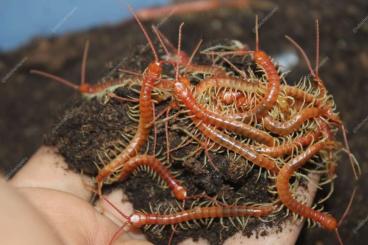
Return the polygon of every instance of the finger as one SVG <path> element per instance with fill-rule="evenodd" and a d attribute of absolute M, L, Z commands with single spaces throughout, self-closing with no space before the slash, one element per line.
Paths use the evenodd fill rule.
<path fill-rule="evenodd" d="M 1 177 L 0 180 L 0 224 L 1 244 L 52 244 L 59 245 L 63 244 L 61 239 L 58 235 L 56 231 L 52 229 L 50 225 L 44 217 L 40 214 L 36 208 L 31 205 L 28 201 L 13 188 L 6 183 Z"/>
<path fill-rule="evenodd" d="M 106 217 L 98 213 L 92 205 L 80 198 L 68 193 L 50 189 L 36 188 L 30 188 L 18 188 L 19 192 L 26 197 L 31 204 L 39 210 L 39 211 L 48 222 L 55 230 L 59 236 L 63 240 L 63 244 L 109 244 L 114 232 L 118 227 Z"/>
<path fill-rule="evenodd" d="M 68 166 L 62 157 L 58 154 L 54 148 L 42 146 L 37 151 L 24 166 L 10 181 L 13 186 L 20 187 L 33 187 L 46 188 L 70 193 L 79 197 L 85 200 L 89 200 L 92 194 L 85 185 L 92 185 L 92 178 L 76 173 L 68 169 Z"/>

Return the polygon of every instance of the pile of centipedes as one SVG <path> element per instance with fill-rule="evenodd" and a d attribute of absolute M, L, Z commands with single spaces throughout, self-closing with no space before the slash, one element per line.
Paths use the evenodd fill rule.
<path fill-rule="evenodd" d="M 271 220 L 279 213 L 284 211 L 309 220 L 328 230 L 337 230 L 339 222 L 329 214 L 307 206 L 304 199 L 297 199 L 292 191 L 303 184 L 301 179 L 309 183 L 308 174 L 317 174 L 321 179 L 319 186 L 333 185 L 337 154 L 342 150 L 348 152 L 356 179 L 359 174 L 359 167 L 349 150 L 343 124 L 336 110 L 333 98 L 328 92 L 318 73 L 319 62 L 318 31 L 318 21 L 316 22 L 317 30 L 316 65 L 314 69 L 302 48 L 291 37 L 286 38 L 301 52 L 311 73 L 294 86 L 288 84 L 282 73 L 267 54 L 259 49 L 258 26 L 256 26 L 256 47 L 254 51 L 237 41 L 231 41 L 226 44 L 209 47 L 200 51 L 201 41 L 189 56 L 181 50 L 182 32 L 183 23 L 179 28 L 178 44 L 176 48 L 156 27 L 152 27 L 164 54 L 159 54 L 150 37 L 137 16 L 133 13 L 148 42 L 154 58 L 142 73 L 120 70 L 121 74 L 130 74 L 94 85 L 85 82 L 85 70 L 88 48 L 88 42 L 85 48 L 83 56 L 81 82 L 79 86 L 64 79 L 39 70 L 32 70 L 32 73 L 50 78 L 79 91 L 89 99 L 97 99 L 103 103 L 113 100 L 129 105 L 129 117 L 137 124 L 135 134 L 125 135 L 123 139 L 99 155 L 101 161 L 97 164 L 98 174 L 96 178 L 97 194 L 103 198 L 103 186 L 125 180 L 131 173 L 140 168 L 148 169 L 164 181 L 181 207 L 171 205 L 162 214 L 159 207 L 152 207 L 152 210 L 136 211 L 129 215 L 122 214 L 127 221 L 115 235 L 112 241 L 128 226 L 138 228 L 154 225 L 169 225 L 182 227 L 184 223 L 202 219 L 207 227 L 214 219 L 225 218 L 239 218 L 240 225 L 245 225 L 243 218 L 251 217 Z M 244 178 L 251 169 L 256 169 L 260 178 L 264 178 L 272 184 L 267 187 L 269 193 L 274 197 L 271 203 L 255 203 L 239 199 L 232 203 L 217 196 L 206 193 L 189 193 L 185 183 L 180 181 L 180 177 L 170 170 L 172 162 L 183 164 L 188 157 L 178 157 L 176 153 L 189 148 L 191 156 L 196 157 L 202 154 L 203 163 L 214 171 L 222 171 L 213 161 L 210 153 L 223 153 L 240 162 Z M 177 145 L 170 145 L 169 131 L 180 131 L 184 137 Z M 114 91 L 120 88 L 126 88 L 136 91 L 137 97 L 119 97 Z M 165 131 L 165 147 L 158 146 L 157 131 Z M 194 62 L 198 52 L 213 63 L 203 64 Z M 344 134 L 344 145 L 335 139 L 339 129 Z M 331 195 L 332 191 L 323 199 L 325 200 Z"/>

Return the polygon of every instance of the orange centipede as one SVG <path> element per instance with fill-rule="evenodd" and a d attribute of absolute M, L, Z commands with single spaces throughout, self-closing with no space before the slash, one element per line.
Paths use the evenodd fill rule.
<path fill-rule="evenodd" d="M 209 110 L 197 103 L 191 92 L 185 83 L 189 83 L 185 78 L 181 77 L 179 80 L 174 83 L 175 97 L 182 102 L 185 106 L 195 118 L 207 124 L 210 124 L 219 128 L 224 128 L 255 140 L 270 146 L 274 145 L 274 138 L 267 133 L 243 122 L 235 120 L 227 119 L 227 115 L 225 116 Z"/>
<path fill-rule="evenodd" d="M 291 142 L 276 146 L 271 147 L 265 146 L 259 146 L 254 149 L 259 153 L 264 154 L 265 154 L 272 157 L 280 157 L 287 154 L 290 154 L 296 147 L 301 146 L 306 146 L 313 142 L 316 139 L 321 135 L 321 132 L 318 130 L 314 132 L 309 132 L 309 133 L 303 136 L 301 136 L 291 141 Z"/>
<path fill-rule="evenodd" d="M 135 135 L 127 147 L 108 164 L 103 167 L 99 172 L 96 178 L 97 183 L 99 192 L 100 192 L 104 180 L 109 176 L 115 171 L 122 167 L 123 164 L 132 157 L 138 154 L 140 149 L 144 145 L 149 134 L 150 128 L 146 125 L 150 125 L 153 119 L 153 105 L 151 96 L 152 90 L 156 81 L 160 78 L 162 70 L 162 64 L 159 60 L 157 53 L 149 36 L 142 24 L 136 15 L 131 11 L 139 25 L 147 40 L 149 44 L 154 55 L 155 61 L 149 64 L 143 75 L 139 101 L 139 107 L 140 115 L 138 127 L 137 131 Z"/>
<path fill-rule="evenodd" d="M 190 110 L 190 114 L 194 117 L 192 119 L 198 129 L 208 138 L 220 145 L 239 154 L 248 160 L 259 166 L 267 169 L 274 173 L 278 171 L 278 168 L 276 163 L 270 159 L 260 154 L 255 151 L 249 146 L 240 142 L 235 141 L 228 136 L 221 132 L 208 126 L 206 122 L 203 121 L 207 119 L 210 123 L 218 119 L 219 125 L 217 126 L 223 127 L 219 119 L 226 118 L 224 117 L 216 117 L 211 115 L 217 115 L 211 112 L 208 117 L 205 113 L 202 112 L 206 110 L 196 103 L 194 98 L 187 86 L 190 82 L 183 77 L 179 77 L 179 66 L 177 66 L 176 75 L 176 80 L 174 86 L 175 91 L 174 95 L 180 99 L 186 106 Z M 179 28 L 178 49 L 178 53 L 180 52 L 181 38 L 181 29 L 183 25 L 182 23 Z M 259 130 L 252 130 L 255 128 L 251 127 L 252 129 L 251 133 L 258 139 L 260 135 L 257 134 Z M 274 144 L 272 136 L 272 141 L 272 145 Z"/>
<path fill-rule="evenodd" d="M 230 88 L 241 91 L 245 90 L 253 92 L 259 89 L 263 90 L 263 84 L 259 83 L 259 81 L 251 81 L 245 80 L 241 78 L 225 77 L 211 77 L 201 80 L 196 86 L 195 93 L 200 94 L 209 88 L 212 87 Z M 314 103 L 317 107 L 322 108 L 322 101 L 314 95 L 307 92 L 297 87 L 284 84 L 282 84 L 281 89 L 286 95 L 305 102 L 308 103 Z"/>
<path fill-rule="evenodd" d="M 303 123 L 309 120 L 317 117 L 323 114 L 323 111 L 319 108 L 311 107 L 313 108 L 306 108 L 297 113 L 295 116 L 288 120 L 283 122 L 278 121 L 274 120 L 271 116 L 267 116 L 263 118 L 263 125 L 265 128 L 273 133 L 277 134 L 282 136 L 287 135 L 298 130 Z"/>
<path fill-rule="evenodd" d="M 281 135 L 286 135 L 295 131 L 306 121 L 322 115 L 335 122 L 339 122 L 340 120 L 337 115 L 332 112 L 332 110 L 327 108 L 320 99 L 316 99 L 315 96 L 306 92 L 301 89 L 286 85 L 282 85 L 281 88 L 285 93 L 287 95 L 303 101 L 307 103 L 314 103 L 318 108 L 306 108 L 299 112 L 292 118 L 284 122 L 278 122 L 269 116 L 263 117 L 263 124 L 265 128 L 273 133 Z M 256 91 L 260 84 L 237 78 L 213 78 L 211 77 L 200 82 L 196 87 L 195 93 L 200 94 L 210 86 L 232 88 L 239 90 L 244 90 L 244 86 L 247 91 Z M 240 118 L 245 115 L 242 113 L 233 113 L 226 116 Z M 228 104 L 234 101 L 236 95 L 231 95 Z M 238 103 L 241 103 L 241 100 L 237 99 Z M 241 93 L 240 96 L 244 96 Z"/>
<path fill-rule="evenodd" d="M 126 215 L 116 208 L 107 198 L 103 197 L 103 201 L 104 200 L 117 211 L 120 215 L 126 219 L 126 222 L 116 231 L 111 240 L 110 243 L 111 244 L 118 238 L 123 231 L 126 225 L 130 225 L 134 229 L 138 229 L 146 225 L 172 225 L 199 219 L 214 218 L 239 217 L 245 217 L 249 216 L 254 217 L 261 217 L 266 216 L 272 213 L 276 208 L 272 205 L 257 206 L 255 205 L 242 205 L 218 206 L 200 207 L 196 207 L 192 209 L 185 210 L 170 214 L 142 213 L 144 212 L 135 211 L 130 216 Z"/>
<path fill-rule="evenodd" d="M 319 93 L 318 97 L 313 99 L 314 100 L 319 104 L 322 109 L 323 107 L 325 111 L 328 118 L 329 119 L 339 125 L 342 125 L 342 122 L 338 115 L 336 115 L 330 105 L 323 103 L 322 100 L 327 94 L 327 90 L 324 84 L 324 83 L 319 76 L 319 52 L 320 54 L 319 47 L 319 24 L 317 19 L 316 22 L 316 60 L 315 69 L 313 70 L 311 63 L 308 57 L 303 49 L 295 40 L 290 37 L 286 35 L 286 39 L 290 41 L 299 51 L 303 57 L 306 63 L 310 73 L 314 80 L 318 89 L 319 89 Z"/>
<path fill-rule="evenodd" d="M 317 222 L 322 225 L 325 229 L 331 230 L 335 230 L 337 227 L 337 223 L 336 219 L 329 214 L 320 212 L 309 207 L 299 202 L 292 197 L 292 194 L 289 189 L 289 180 L 295 171 L 305 164 L 308 160 L 321 150 L 327 146 L 333 143 L 322 140 L 312 145 L 299 155 L 292 159 L 281 168 L 279 173 L 276 179 L 276 187 L 279 197 L 281 201 L 287 208 L 296 213 L 306 218 L 309 218 Z"/>
<path fill-rule="evenodd" d="M 302 55 L 307 65 L 311 75 L 313 78 L 317 86 L 320 90 L 320 93 L 319 98 L 323 97 L 327 94 L 327 90 L 325 86 L 323 81 L 320 78 L 318 73 L 319 63 L 319 27 L 318 20 L 316 20 L 316 59 L 315 70 L 312 69 L 311 63 L 308 57 L 305 52 L 301 47 L 295 40 L 290 37 L 286 35 L 286 39 L 290 41 L 299 51 Z"/>
<path fill-rule="evenodd" d="M 174 94 L 176 98 L 182 102 L 191 113 L 194 116 L 198 119 L 204 122 L 215 126 L 221 128 L 227 129 L 243 135 L 270 146 L 274 145 L 274 140 L 272 136 L 267 133 L 242 122 L 235 120 L 230 120 L 226 118 L 226 116 L 213 112 L 205 108 L 201 105 L 197 103 L 195 99 L 188 86 L 190 83 L 189 79 L 182 77 L 176 79 L 174 83 Z M 182 24 L 179 30 L 179 42 L 177 53 L 180 54 L 181 32 Z M 161 39 L 161 34 L 156 31 L 156 33 L 160 40 L 162 46 L 166 46 Z M 179 69 L 179 65 L 177 65 L 177 69 Z"/>
<path fill-rule="evenodd" d="M 125 163 L 123 168 L 118 178 L 119 180 L 123 180 L 128 175 L 138 167 L 144 165 L 149 167 L 155 172 L 166 182 L 168 186 L 172 191 L 175 196 L 177 200 L 185 200 L 187 196 L 187 192 L 185 188 L 179 184 L 175 177 L 171 175 L 169 170 L 154 156 L 150 155 L 139 155 L 130 159 Z"/>
<path fill-rule="evenodd" d="M 320 91 L 319 99 L 323 98 L 328 93 L 323 81 L 320 78 L 318 73 L 319 63 L 319 23 L 316 19 L 316 60 L 315 69 L 312 68 L 311 63 L 308 57 L 302 47 L 294 40 L 291 37 L 287 36 L 286 37 L 301 53 L 307 65 L 311 75 L 312 75 L 316 84 Z M 361 173 L 359 165 L 357 163 L 353 158 L 353 156 L 350 150 L 350 147 L 348 143 L 347 134 L 345 127 L 342 122 L 339 116 L 335 113 L 334 113 L 333 109 L 330 105 L 326 105 L 322 104 L 322 106 L 327 106 L 325 107 L 327 118 L 332 122 L 336 124 L 341 128 L 344 140 L 345 147 L 347 151 L 355 178 L 357 181 Z"/>
<path fill-rule="evenodd" d="M 242 156 L 246 159 L 252 162 L 256 165 L 260 167 L 265 168 L 269 170 L 273 173 L 277 173 L 279 169 L 276 163 L 272 160 L 268 158 L 257 152 L 249 146 L 243 143 L 237 141 L 228 136 L 223 133 L 196 119 L 193 119 L 196 124 L 196 127 L 201 131 L 203 135 L 210 139 L 214 142 Z"/>
<path fill-rule="evenodd" d="M 258 118 L 262 118 L 269 110 L 273 108 L 279 95 L 281 85 L 280 80 L 281 80 L 279 74 L 269 56 L 263 51 L 259 50 L 258 20 L 258 15 L 256 21 L 256 50 L 254 51 L 242 50 L 226 52 L 214 52 L 214 54 L 231 54 L 236 55 L 253 54 L 253 58 L 255 63 L 262 68 L 267 77 L 268 82 L 264 96 L 260 102 L 253 109 L 243 113 L 237 114 L 229 114 L 228 117 L 230 119 L 235 119 L 245 121 L 249 121 L 254 117 Z"/>
<path fill-rule="evenodd" d="M 159 215 L 161 214 L 147 214 L 140 212 L 135 212 L 130 216 L 129 220 L 133 227 L 138 228 L 142 227 L 144 225 L 154 224 L 163 225 L 170 225 L 198 219 L 214 218 L 235 217 L 249 216 L 256 217 L 260 217 L 265 216 L 269 214 L 274 210 L 274 206 L 268 205 L 270 206 L 222 206 L 200 207 L 196 207 L 193 209 L 181 211 L 173 214 Z"/>
<path fill-rule="evenodd" d="M 287 121 L 283 122 L 276 121 L 272 117 L 268 116 L 263 118 L 263 124 L 265 128 L 273 133 L 281 135 L 287 135 L 295 131 L 306 121 L 317 117 L 322 115 L 331 116 L 331 113 L 327 111 L 325 107 L 321 108 L 321 103 L 316 102 L 320 107 L 314 108 L 306 108 L 299 112 L 292 118 Z M 242 79 L 222 78 L 209 78 L 201 81 L 196 87 L 196 93 L 200 94 L 210 86 L 231 87 L 240 90 L 245 86 L 249 90 L 256 91 L 258 83 L 253 83 Z M 295 89 L 289 86 L 283 86 L 282 88 L 291 95 L 297 95 L 299 99 L 304 99 L 305 102 L 313 102 L 314 98 L 313 95 L 309 94 L 302 90 Z M 231 114 L 228 116 L 232 117 L 236 116 L 240 118 L 245 114 L 239 113 L 241 114 Z M 232 100 L 234 96 L 231 98 Z"/>
<path fill-rule="evenodd" d="M 325 116 L 326 112 L 320 108 L 306 108 L 301 111 L 297 113 L 294 117 L 285 122 L 281 122 L 274 120 L 271 116 L 267 116 L 263 117 L 263 125 L 265 128 L 273 133 L 284 136 L 289 134 L 295 131 L 306 121 L 324 114 Z M 196 89 L 196 93 L 201 94 L 209 85 L 214 86 L 229 87 L 239 89 L 243 86 L 248 87 L 249 85 L 251 90 L 255 91 L 257 84 L 240 79 L 224 78 L 210 78 L 204 80 L 197 85 Z M 241 113 L 238 113 L 228 115 L 233 118 L 234 116 L 241 117 L 245 114 Z M 299 94 L 299 90 L 291 90 L 291 91 Z M 310 101 L 312 101 L 314 97 L 311 95 Z M 304 97 L 305 93 L 303 90 L 304 94 L 300 94 Z M 233 96 L 230 100 L 234 98 L 234 94 Z"/>
<path fill-rule="evenodd" d="M 248 91 L 254 92 L 259 88 L 260 84 L 256 82 L 252 81 L 249 81 L 242 78 L 230 77 L 211 77 L 202 80 L 196 85 L 195 89 L 195 93 L 199 95 L 200 94 L 201 94 L 210 87 L 218 87 L 229 88 L 241 91 L 245 89 Z"/>

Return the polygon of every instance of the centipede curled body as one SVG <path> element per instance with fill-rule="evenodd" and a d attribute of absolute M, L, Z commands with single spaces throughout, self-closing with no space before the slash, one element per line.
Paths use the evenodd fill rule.
<path fill-rule="evenodd" d="M 292 159 L 282 167 L 277 177 L 276 182 L 276 186 L 279 197 L 282 202 L 287 208 L 303 217 L 312 219 L 320 224 L 325 228 L 329 230 L 333 230 L 337 228 L 337 222 L 335 218 L 329 214 L 320 212 L 309 207 L 295 200 L 292 195 L 289 188 L 289 181 L 292 175 L 295 171 L 301 167 L 312 157 L 322 149 L 327 146 L 328 146 L 329 142 L 322 140 L 307 148 L 304 152 Z"/>

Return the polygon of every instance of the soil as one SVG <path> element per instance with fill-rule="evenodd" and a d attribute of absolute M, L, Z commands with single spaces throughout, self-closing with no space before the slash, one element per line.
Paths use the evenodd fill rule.
<path fill-rule="evenodd" d="M 317 17 L 320 21 L 321 45 L 321 60 L 326 60 L 320 68 L 320 74 L 334 98 L 349 133 L 349 140 L 352 150 L 362 167 L 362 176 L 356 184 L 346 157 L 342 158 L 337 170 L 338 177 L 335 182 L 335 194 L 326 202 L 325 209 L 337 217 L 341 216 L 349 199 L 354 185 L 358 185 L 358 191 L 349 216 L 339 229 L 345 244 L 363 244 L 367 239 L 368 225 L 363 223 L 368 214 L 367 205 L 367 152 L 364 144 L 367 140 L 367 112 L 364 108 L 365 94 L 368 90 L 366 70 L 368 66 L 368 48 L 365 44 L 368 33 L 367 24 L 363 23 L 368 5 L 365 1 L 324 1 L 322 5 L 319 1 L 294 2 L 281 0 L 270 3 L 258 3 L 243 11 L 223 10 L 204 14 L 181 17 L 172 17 L 159 27 L 170 39 L 176 42 L 177 28 L 181 21 L 185 22 L 183 46 L 184 50 L 191 50 L 200 38 L 212 42 L 229 38 L 241 40 L 254 48 L 254 15 L 258 14 L 262 24 L 260 28 L 261 46 L 270 56 L 276 56 L 292 48 L 283 36 L 287 34 L 300 41 L 308 54 L 314 55 L 314 21 Z M 46 143 L 60 144 L 61 139 L 80 139 L 81 135 L 70 135 L 70 125 L 87 125 L 83 131 L 94 136 L 94 140 L 80 143 L 76 149 L 70 148 L 64 156 L 67 160 L 84 159 L 90 166 L 83 164 L 85 173 L 94 169 L 93 161 L 85 155 L 77 155 L 103 143 L 107 138 L 117 136 L 119 127 L 125 127 L 125 111 L 117 101 L 102 107 L 95 100 L 87 104 L 79 99 L 79 95 L 57 84 L 29 74 L 30 69 L 41 69 L 64 77 L 73 81 L 79 81 L 80 67 L 80 59 L 84 42 L 87 38 L 92 42 L 87 69 L 89 81 L 94 82 L 110 73 L 116 65 L 123 61 L 130 69 L 139 71 L 145 64 L 135 63 L 139 44 L 144 44 L 145 40 L 134 21 L 128 21 L 119 25 L 94 29 L 85 32 L 69 34 L 59 38 L 37 39 L 16 51 L 0 55 L 0 70 L 3 78 L 0 93 L 1 120 L 0 125 L 2 144 L 0 151 L 1 167 L 7 173 L 12 174 L 14 169 L 42 143 L 42 135 L 51 131 L 54 138 L 46 137 Z M 127 180 L 122 187 L 129 193 L 136 193 L 137 183 L 141 183 L 140 190 L 146 195 L 144 200 L 154 192 L 158 201 L 171 195 L 169 190 L 164 190 L 144 172 Z M 319 228 L 304 228 L 297 244 L 336 244 L 335 235 Z M 223 183 L 210 187 L 205 185 L 206 181 L 196 178 L 197 184 L 193 179 L 189 191 L 195 193 L 197 185 L 202 185 L 210 193 L 219 191 Z M 288 79 L 297 81 L 302 75 L 308 73 L 304 63 L 300 62 L 288 75 Z M 202 235 L 214 243 L 217 238 L 205 230 L 191 230 L 193 236 Z M 255 188 L 240 190 L 243 195 L 251 195 L 254 189 L 259 193 L 268 193 L 258 189 L 263 185 L 262 178 Z M 268 202 L 271 197 L 257 195 L 249 198 L 256 198 L 261 202 Z M 148 209 L 139 198 L 135 204 L 137 209 Z M 182 171 L 199 171 L 192 164 Z M 251 230 L 257 225 L 257 221 L 247 226 Z M 207 176 L 204 168 L 196 174 Z M 183 238 L 180 234 L 174 236 L 175 242 Z M 253 181 L 256 175 L 250 174 L 247 181 Z M 223 239 L 234 231 L 223 232 Z M 216 176 L 211 175 L 211 182 L 216 183 Z M 67 117 L 63 117 L 65 109 L 69 107 Z M 69 128 L 62 128 L 66 121 Z M 184 183 L 191 183 L 188 178 Z M 93 122 L 93 127 L 87 126 Z"/>

